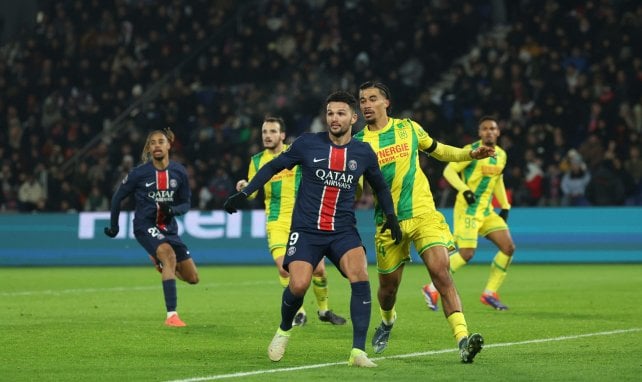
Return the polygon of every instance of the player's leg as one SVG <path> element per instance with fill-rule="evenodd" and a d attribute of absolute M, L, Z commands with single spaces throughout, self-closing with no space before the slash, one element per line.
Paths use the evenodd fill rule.
<path fill-rule="evenodd" d="M 276 362 L 282 359 L 286 349 L 295 316 L 302 305 L 306 291 L 309 287 L 311 279 L 313 267 L 309 262 L 296 260 L 287 264 L 287 269 L 290 275 L 289 285 L 284 289 L 281 301 L 281 322 L 274 337 L 268 347 L 268 355 L 271 360 Z"/>
<path fill-rule="evenodd" d="M 495 256 L 491 264 L 489 277 L 483 293 L 480 298 L 481 302 L 498 310 L 508 310 L 507 306 L 501 302 L 499 297 L 498 292 L 506 277 L 508 268 L 512 260 L 515 249 L 515 245 L 508 229 L 503 229 L 489 232 L 486 237 L 496 245 L 499 250 Z"/>
<path fill-rule="evenodd" d="M 278 272 L 279 284 L 285 289 L 289 283 L 289 274 L 283 267 L 284 258 L 289 236 L 289 224 L 283 224 L 279 222 L 271 222 L 266 225 L 268 244 L 270 251 Z M 297 312 L 293 320 L 293 326 L 302 326 L 306 324 L 307 320 L 307 316 L 304 308 L 302 305 Z"/>
<path fill-rule="evenodd" d="M 396 321 L 397 315 L 395 307 L 397 293 L 402 277 L 405 263 L 410 261 L 410 243 L 412 235 L 412 231 L 408 220 L 400 221 L 400 224 L 403 234 L 402 242 L 396 245 L 390 236 L 390 232 L 381 233 L 381 227 L 377 225 L 375 233 L 375 243 L 378 277 L 379 275 L 379 284 L 377 295 L 382 321 L 375 331 L 372 339 L 372 343 L 375 353 L 381 353 L 386 349 L 394 322 Z"/>
<path fill-rule="evenodd" d="M 463 267 L 474 256 L 475 248 L 461 248 L 457 251 L 452 252 L 449 257 L 450 265 L 450 272 L 454 274 L 459 269 Z M 438 308 L 439 292 L 432 281 L 421 289 L 426 303 L 429 309 L 437 312 Z"/>
<path fill-rule="evenodd" d="M 463 312 L 461 301 L 457 291 L 449 267 L 450 261 L 447 248 L 453 248 L 454 244 L 450 230 L 442 214 L 437 211 L 433 211 L 416 219 L 418 225 L 415 243 L 417 250 L 425 265 L 435 286 L 442 298 L 442 306 L 453 335 L 457 342 L 460 349 L 460 357 L 463 362 L 471 362 L 475 356 L 481 349 L 483 345 L 483 338 L 478 334 L 469 335 L 467 324 Z"/>
<path fill-rule="evenodd" d="M 156 257 L 162 262 L 163 266 L 161 276 L 167 314 L 165 324 L 168 326 L 182 327 L 187 325 L 179 318 L 177 311 L 176 268 L 177 262 L 175 252 L 169 243 L 165 242 L 156 247 Z"/>
<path fill-rule="evenodd" d="M 185 326 L 185 323 L 181 321 L 176 312 L 177 303 L 176 282 L 176 255 L 166 236 L 159 236 L 156 226 L 151 228 L 134 232 L 136 239 L 143 248 L 156 260 L 162 263 L 161 275 L 163 292 L 167 313 L 165 324 L 169 326 Z"/>
<path fill-rule="evenodd" d="M 454 214 L 454 225 L 455 229 L 454 238 L 456 244 L 459 249 L 450 253 L 450 269 L 451 273 L 455 273 L 464 266 L 473 258 L 478 244 L 479 229 L 484 221 L 484 217 L 466 214 L 466 211 L 456 207 Z M 438 304 L 439 294 L 433 282 L 422 287 L 422 293 L 429 309 L 436 311 L 438 310 Z"/>
<path fill-rule="evenodd" d="M 290 276 L 288 272 L 283 268 L 283 264 L 285 253 L 286 248 L 281 246 L 272 249 L 271 253 L 278 271 L 279 283 L 283 288 L 287 288 L 289 284 Z M 293 322 L 293 326 L 303 326 L 307 321 L 307 316 L 305 310 L 303 306 L 301 306 L 295 315 Z"/>
<path fill-rule="evenodd" d="M 319 319 L 323 322 L 329 322 L 335 325 L 342 325 L 346 323 L 346 319 L 329 310 L 327 276 L 325 262 L 324 258 L 313 271 L 312 282 L 312 288 L 316 298 L 317 306 L 317 312 Z"/>
<path fill-rule="evenodd" d="M 339 267 L 341 271 L 349 280 L 351 287 L 350 314 L 353 327 L 353 343 L 348 363 L 350 366 L 367 367 L 376 367 L 377 365 L 370 360 L 365 352 L 365 343 L 371 315 L 372 302 L 370 285 L 367 270 L 367 261 L 364 248 L 359 244 L 359 246 L 346 251 L 339 261 Z"/>
<path fill-rule="evenodd" d="M 421 255 L 427 267 L 434 284 L 442 297 L 442 304 L 444 312 L 454 337 L 459 347 L 461 360 L 466 363 L 470 363 L 483 347 L 483 338 L 477 333 L 470 335 L 468 329 L 460 299 L 451 275 L 448 269 L 448 253 L 446 248 L 442 246 L 435 246 L 425 250 Z"/>
<path fill-rule="evenodd" d="M 305 233 L 291 232 L 286 251 L 289 255 L 283 260 L 283 268 L 289 273 L 290 277 L 288 286 L 284 289 L 281 301 L 281 322 L 271 342 L 268 347 L 268 356 L 273 361 L 279 361 L 284 355 L 292 327 L 292 322 L 298 310 L 303 304 L 305 294 L 310 285 L 313 269 L 323 258 L 323 247 L 318 241 L 323 239 L 316 238 L 312 235 L 306 235 Z"/>
<path fill-rule="evenodd" d="M 175 254 L 177 263 L 175 275 L 176 273 L 177 278 L 190 284 L 197 284 L 199 280 L 198 272 L 195 263 L 191 257 L 189 251 L 183 242 L 177 237 L 172 237 L 170 242 Z"/>

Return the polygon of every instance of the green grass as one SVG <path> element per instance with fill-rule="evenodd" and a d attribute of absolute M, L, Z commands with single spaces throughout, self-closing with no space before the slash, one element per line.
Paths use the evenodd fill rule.
<path fill-rule="evenodd" d="M 488 273 L 488 266 L 468 266 L 455 275 L 470 330 L 484 334 L 487 346 L 470 365 L 461 364 L 443 312 L 431 312 L 426 308 L 419 290 L 427 277 L 423 266 L 407 266 L 397 303 L 399 317 L 386 352 L 376 356 L 368 343 L 367 350 L 380 366 L 375 369 L 355 369 L 345 366 L 351 344 L 351 325 L 335 327 L 312 318 L 304 328 L 295 328 L 285 357 L 280 363 L 269 362 L 265 350 L 280 320 L 280 290 L 273 266 L 238 267 L 224 266 L 200 267 L 201 284 L 194 286 L 179 283 L 179 310 L 187 328 L 164 328 L 164 307 L 159 275 L 151 267 L 99 268 L 0 268 L 0 299 L 4 312 L 0 330 L 0 381 L 124 381 L 211 380 L 239 372 L 233 379 L 247 381 L 274 381 L 311 380 L 329 381 L 378 380 L 403 381 L 432 380 L 470 380 L 637 381 L 642 370 L 642 306 L 642 265 L 515 265 L 511 267 L 501 295 L 511 310 L 499 313 L 477 302 Z M 331 309 L 348 317 L 349 285 L 328 265 Z M 379 320 L 378 305 L 374 304 L 368 342 Z M 312 293 L 304 302 L 309 314 L 316 312 Z M 373 298 L 376 294 L 377 278 L 371 267 Z M 626 333 L 594 334 L 630 328 Z"/>

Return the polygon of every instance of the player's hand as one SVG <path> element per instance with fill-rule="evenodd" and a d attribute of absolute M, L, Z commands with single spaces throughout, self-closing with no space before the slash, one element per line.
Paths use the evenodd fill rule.
<path fill-rule="evenodd" d="M 399 244 L 402 239 L 402 232 L 397 218 L 395 214 L 386 215 L 386 220 L 383 225 L 380 232 L 383 233 L 385 230 L 390 229 L 391 236 L 395 243 L 395 244 Z"/>
<path fill-rule="evenodd" d="M 163 215 L 167 218 L 170 218 L 176 215 L 173 209 L 168 202 L 159 202 L 158 205 L 159 209 Z"/>
<path fill-rule="evenodd" d="M 239 207 L 247 198 L 247 194 L 241 191 L 236 193 L 229 197 L 227 199 L 224 204 L 224 209 L 227 213 L 232 214 L 236 212 Z"/>
<path fill-rule="evenodd" d="M 113 227 L 105 227 L 104 230 L 105 235 L 106 235 L 111 238 L 114 238 L 119 232 L 119 227 L 117 226 Z"/>
<path fill-rule="evenodd" d="M 477 148 L 473 150 L 472 149 L 469 156 L 473 159 L 483 159 L 489 157 L 496 157 L 496 153 L 494 149 L 494 148 L 482 145 Z"/>
<path fill-rule="evenodd" d="M 472 205 L 475 204 L 476 200 L 476 197 L 474 193 L 470 190 L 467 190 L 462 192 L 462 194 L 468 205 Z"/>
<path fill-rule="evenodd" d="M 247 180 L 243 179 L 241 180 L 239 180 L 236 185 L 236 190 L 240 192 L 241 190 L 247 186 L 248 182 Z"/>
<path fill-rule="evenodd" d="M 506 222 L 508 221 L 509 211 L 509 209 L 501 209 L 499 216 Z"/>

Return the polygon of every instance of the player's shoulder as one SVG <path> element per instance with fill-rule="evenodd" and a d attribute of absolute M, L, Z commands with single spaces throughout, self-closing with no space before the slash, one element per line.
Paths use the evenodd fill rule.
<path fill-rule="evenodd" d="M 143 162 L 134 167 L 130 172 L 130 177 L 140 175 L 150 171 L 153 167 L 151 163 L 152 162 Z"/>
<path fill-rule="evenodd" d="M 168 167 L 168 169 L 173 169 L 182 172 L 186 172 L 186 170 L 185 166 L 181 163 L 176 161 L 170 160 Z"/>
<path fill-rule="evenodd" d="M 507 155 L 506 151 L 498 145 L 497 146 L 496 144 L 494 148 L 496 152 L 505 156 Z"/>
<path fill-rule="evenodd" d="M 266 154 L 267 153 L 267 149 L 265 150 L 263 150 L 251 156 L 251 158 L 250 158 L 252 162 L 260 161 Z"/>

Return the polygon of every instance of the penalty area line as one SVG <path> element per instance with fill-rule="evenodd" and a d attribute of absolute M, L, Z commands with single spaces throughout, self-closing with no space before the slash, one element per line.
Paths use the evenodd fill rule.
<path fill-rule="evenodd" d="M 335 362 L 274 369 L 268 369 L 207 376 L 173 380 L 166 382 L 195 382 L 210 381 L 224 379 L 279 373 L 321 368 L 340 365 L 347 365 L 347 361 Z M 517 342 L 508 342 L 484 345 L 484 348 L 495 348 L 522 345 L 536 343 L 541 343 L 570 340 L 588 337 L 622 334 L 641 331 L 642 328 L 625 329 L 582 334 L 521 341 Z M 417 357 L 457 352 L 458 349 L 449 348 L 439 350 L 404 354 L 382 357 L 376 357 L 370 359 L 374 361 L 407 358 Z"/>

